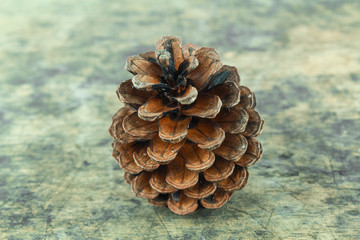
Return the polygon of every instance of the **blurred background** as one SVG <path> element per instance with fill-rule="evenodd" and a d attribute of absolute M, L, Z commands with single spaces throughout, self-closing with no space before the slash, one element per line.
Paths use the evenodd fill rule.
<path fill-rule="evenodd" d="M 276 0 L 218 1 L 169 1 L 91 0 L 83 1 L 57 0 L 1 0 L 0 8 L 0 239 L 243 239 L 360 239 L 359 223 L 360 167 L 360 1 L 327 0 L 309 1 Z M 144 200 L 133 196 L 129 186 L 123 181 L 123 171 L 111 156 L 111 138 L 108 133 L 112 114 L 122 106 L 114 93 L 120 82 L 131 77 L 123 68 L 126 57 L 153 49 L 162 35 L 179 35 L 185 44 L 191 42 L 201 46 L 215 47 L 224 63 L 238 68 L 243 83 L 256 93 L 258 104 L 258 110 L 266 121 L 264 132 L 260 138 L 265 150 L 262 160 L 250 169 L 250 181 L 244 189 L 234 194 L 230 202 L 221 209 L 214 211 L 202 209 L 190 216 L 177 216 L 167 209 L 153 207 Z"/>

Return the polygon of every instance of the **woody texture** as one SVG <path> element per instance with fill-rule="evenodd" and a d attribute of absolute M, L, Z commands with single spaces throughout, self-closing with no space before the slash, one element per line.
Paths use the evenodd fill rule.
<path fill-rule="evenodd" d="M 125 171 L 124 177 L 137 197 L 142 197 L 155 206 L 166 206 L 176 214 L 185 215 L 193 212 L 200 207 L 213 209 L 222 207 L 231 197 L 234 191 L 242 189 L 247 183 L 249 176 L 248 168 L 259 160 L 263 153 L 262 145 L 254 138 L 261 134 L 265 122 L 255 109 L 256 103 L 255 95 L 246 87 L 241 85 L 238 70 L 234 66 L 223 65 L 218 54 L 213 48 L 199 47 L 193 44 L 182 45 L 181 40 L 174 36 L 166 36 L 156 43 L 156 50 L 134 56 L 128 57 L 125 69 L 134 75 L 131 79 L 121 82 L 116 94 L 124 105 L 113 117 L 109 131 L 114 140 L 113 145 L 113 156 Z"/>

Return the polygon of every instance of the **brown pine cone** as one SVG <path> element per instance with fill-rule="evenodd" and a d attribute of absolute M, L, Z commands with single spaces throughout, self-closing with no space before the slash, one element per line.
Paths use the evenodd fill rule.
<path fill-rule="evenodd" d="M 219 55 L 213 48 L 201 47 L 191 44 L 182 45 L 180 38 L 173 36 L 164 36 L 156 45 L 156 50 L 127 58 L 125 69 L 134 74 L 133 78 L 121 83 L 117 91 L 118 98 L 125 104 L 114 116 L 109 131 L 114 140 L 113 147 L 113 155 L 125 172 L 125 180 L 129 183 L 136 196 L 148 199 L 149 203 L 158 206 L 166 206 L 175 213 L 182 215 L 194 212 L 200 205 L 206 208 L 219 208 L 229 200 L 233 192 L 242 188 L 246 185 L 249 175 L 247 167 L 259 160 L 263 152 L 262 145 L 254 138 L 262 133 L 264 121 L 254 109 L 256 105 L 255 95 L 245 86 L 240 86 L 240 78 L 235 67 L 221 64 Z"/>

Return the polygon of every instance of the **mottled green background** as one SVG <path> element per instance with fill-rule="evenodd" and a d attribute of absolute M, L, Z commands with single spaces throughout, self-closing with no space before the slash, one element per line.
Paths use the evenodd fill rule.
<path fill-rule="evenodd" d="M 84 1 L 62 0 L 0 0 L 0 235 L 0 239 L 274 239 L 360 239 L 360 210 L 360 44 L 360 1 L 249 1 L 182 1 L 88 0 Z M 122 178 L 123 172 L 111 156 L 111 139 L 107 131 L 113 113 L 121 106 L 115 94 L 117 84 L 131 76 L 123 68 L 126 56 L 153 49 L 156 41 L 166 34 L 175 34 L 182 37 L 183 41 L 217 48 L 224 63 L 238 66 L 243 84 L 254 90 L 258 99 L 258 109 L 267 122 L 264 133 L 260 138 L 265 148 L 263 159 L 250 169 L 250 180 L 246 188 L 234 194 L 230 202 L 218 211 L 202 209 L 193 215 L 177 216 L 165 208 L 157 208 L 134 196 Z"/>

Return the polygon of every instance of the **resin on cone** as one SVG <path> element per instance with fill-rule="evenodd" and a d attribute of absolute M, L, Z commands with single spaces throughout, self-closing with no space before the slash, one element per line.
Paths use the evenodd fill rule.
<path fill-rule="evenodd" d="M 166 206 L 175 213 L 182 215 L 193 212 L 201 206 L 212 209 L 221 207 L 230 199 L 233 192 L 242 188 L 246 185 L 249 175 L 247 168 L 259 160 L 263 153 L 262 145 L 254 138 L 261 134 L 265 122 L 255 110 L 256 102 L 255 95 L 246 87 L 241 85 L 238 70 L 234 66 L 223 65 L 218 54 L 213 48 L 201 47 L 191 44 L 182 45 L 180 38 L 173 36 L 166 36 L 156 43 L 156 50 L 128 57 L 125 69 L 133 74 L 132 78 L 121 83 L 116 93 L 124 106 L 115 113 L 109 132 L 114 139 L 113 146 L 113 155 L 125 172 L 125 178 L 135 195 L 146 199 L 155 206 Z"/>

